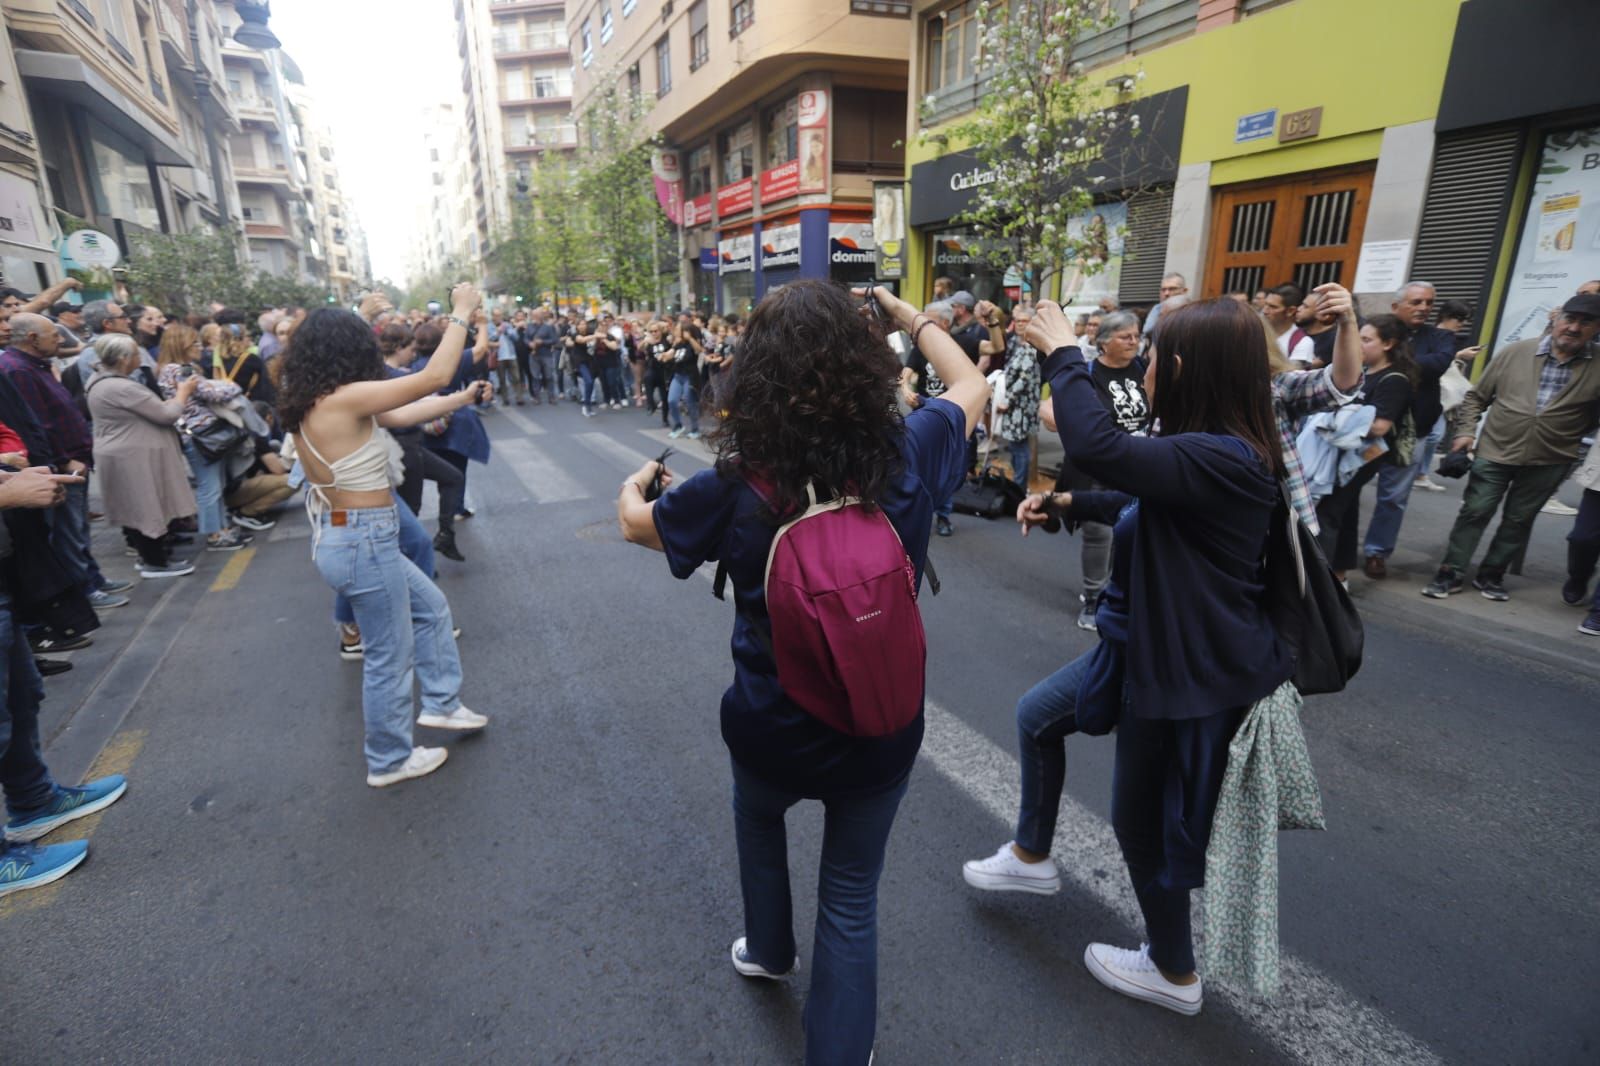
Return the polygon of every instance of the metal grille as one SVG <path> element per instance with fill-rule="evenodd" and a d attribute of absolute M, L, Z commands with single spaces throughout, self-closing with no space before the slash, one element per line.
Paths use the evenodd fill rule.
<path fill-rule="evenodd" d="M 1229 239 L 1228 253 L 1251 253 L 1267 251 L 1271 243 L 1272 226 L 1276 203 L 1272 200 L 1235 204 Z"/>
<path fill-rule="evenodd" d="M 1223 293 L 1243 292 L 1252 295 L 1264 286 L 1265 266 L 1246 266 L 1244 267 L 1232 267 L 1225 270 L 1223 276 Z"/>
<path fill-rule="evenodd" d="M 1340 246 L 1348 242 L 1356 190 L 1348 189 L 1314 195 L 1307 198 L 1299 246 L 1305 248 Z"/>
<path fill-rule="evenodd" d="M 1128 220 L 1123 263 L 1118 292 L 1119 301 L 1124 305 L 1156 302 L 1159 298 L 1160 282 L 1164 270 L 1173 198 L 1170 186 L 1139 193 L 1128 202 Z"/>
<path fill-rule="evenodd" d="M 1308 292 L 1320 285 L 1331 282 L 1340 283 L 1343 265 L 1342 261 L 1296 263 L 1292 282 L 1304 292 Z"/>
<path fill-rule="evenodd" d="M 1435 284 L 1438 300 L 1463 300 L 1475 308 L 1471 338 L 1476 341 L 1504 221 L 1508 216 L 1509 202 L 1523 140 L 1523 132 L 1515 128 L 1440 137 L 1436 146 L 1431 178 L 1425 199 L 1411 276 Z"/>

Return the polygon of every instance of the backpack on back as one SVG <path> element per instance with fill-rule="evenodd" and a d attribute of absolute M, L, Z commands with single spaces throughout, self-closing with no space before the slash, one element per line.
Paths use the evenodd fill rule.
<path fill-rule="evenodd" d="M 868 511 L 858 497 L 844 497 L 819 503 L 810 485 L 806 510 L 779 528 L 773 538 L 766 565 L 764 589 L 772 633 L 769 648 L 785 695 L 809 714 L 845 735 L 880 738 L 912 724 L 923 706 L 927 642 L 917 602 L 916 570 L 891 522 L 881 510 Z M 715 590 L 720 597 L 726 569 L 720 564 Z"/>

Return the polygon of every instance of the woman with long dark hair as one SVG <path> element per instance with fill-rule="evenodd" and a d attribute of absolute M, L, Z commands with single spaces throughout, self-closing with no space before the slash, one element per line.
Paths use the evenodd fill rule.
<path fill-rule="evenodd" d="M 448 396 L 432 395 L 462 377 L 468 320 L 480 304 L 476 288 L 465 282 L 452 290 L 454 313 L 431 362 L 415 374 L 390 378 L 370 326 L 355 313 L 327 307 L 312 312 L 298 327 L 284 360 L 279 414 L 307 474 L 307 508 L 313 523 L 312 555 L 327 584 L 350 601 L 364 644 L 363 710 L 369 786 L 380 787 L 433 772 L 446 760 L 446 750 L 412 745 L 414 675 L 422 694 L 423 710 L 417 724 L 456 731 L 481 729 L 488 720 L 460 704 L 462 674 L 448 602 L 431 580 L 401 552 L 394 489 L 401 479 L 401 452 L 384 426 L 413 425 L 465 409 L 487 390 L 475 384 Z"/>
<path fill-rule="evenodd" d="M 990 858 L 967 863 L 963 875 L 976 888 L 1047 893 L 1059 891 L 1059 874 L 1050 858 L 1065 768 L 1063 738 L 1076 730 L 1098 735 L 1117 728 L 1111 817 L 1147 927 L 1147 945 L 1135 950 L 1091 943 L 1084 961 L 1097 980 L 1118 991 L 1190 1015 L 1203 1005 L 1189 925 L 1189 891 L 1203 883 L 1205 852 L 1227 761 L 1228 744 L 1248 708 L 1287 681 L 1292 665 L 1265 610 L 1261 565 L 1269 527 L 1282 498 L 1283 456 L 1275 425 L 1266 337 L 1250 308 L 1226 298 L 1165 313 L 1144 382 L 1155 436 L 1123 433 L 1101 400 L 1070 323 L 1057 304 L 1042 302 L 1026 336 L 1037 349 L 1051 353 L 1045 364 L 1057 426 L 1068 458 L 1107 490 L 1029 495 L 1017 511 L 1025 531 L 1054 517 L 1105 522 L 1113 527 L 1112 570 L 1095 613 L 1101 644 L 1039 684 L 1018 706 L 1022 799 L 1015 838 Z"/>
<path fill-rule="evenodd" d="M 1316 504 L 1321 546 L 1339 580 L 1358 563 L 1360 547 L 1360 497 L 1362 489 L 1386 466 L 1412 462 L 1411 450 L 1418 442 L 1409 412 L 1420 372 L 1410 353 L 1406 325 L 1390 313 L 1369 317 L 1359 331 L 1364 377 L 1358 402 L 1374 406 L 1376 413 L 1363 451 L 1364 463 L 1349 479 Z M 1410 441 L 1400 439 L 1408 432 Z M 1407 454 L 1400 455 L 1403 444 Z"/>
<path fill-rule="evenodd" d="M 883 287 L 874 294 L 899 327 L 920 335 L 924 351 L 950 388 L 902 420 L 896 404 L 900 362 L 845 289 L 829 282 L 801 280 L 771 291 L 750 316 L 723 422 L 713 438 L 718 462 L 652 503 L 645 500 L 645 485 L 665 470 L 651 462 L 624 482 L 617 509 L 627 539 L 666 553 L 673 575 L 686 579 L 708 559 L 719 559 L 734 584 L 736 609 L 732 643 L 735 680 L 721 701 L 722 734 L 732 757 L 735 823 L 745 915 L 744 934 L 732 943 L 732 965 L 747 978 L 782 979 L 798 968 L 786 854 L 785 811 L 803 799 L 820 799 L 826 812 L 810 994 L 805 1013 L 806 1061 L 812 1065 L 859 1066 L 870 1058 L 876 1015 L 876 895 L 887 839 L 923 734 L 923 715 L 886 737 L 860 738 L 837 731 L 801 709 L 783 690 L 773 657 L 764 583 L 768 554 L 779 524 L 805 510 L 810 499 L 858 498 L 890 521 L 920 582 L 936 502 L 952 491 L 965 474 L 965 443 L 988 401 L 988 385 L 952 339 Z"/>

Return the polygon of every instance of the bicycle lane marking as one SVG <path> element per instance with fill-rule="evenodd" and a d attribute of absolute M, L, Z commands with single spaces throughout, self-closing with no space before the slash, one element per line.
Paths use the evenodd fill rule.
<path fill-rule="evenodd" d="M 1296 1061 L 1315 1064 L 1392 1063 L 1413 1066 L 1442 1066 L 1442 1058 L 1375 1009 L 1368 1007 L 1309 964 L 1284 951 L 1281 957 L 1282 985 L 1278 996 L 1269 1002 L 1220 984 L 1209 984 L 1207 999 L 1221 999 L 1251 1027 Z M 1020 800 L 1020 771 L 1018 760 L 948 711 L 929 700 L 926 706 L 927 729 L 921 753 L 923 760 L 1008 829 L 1014 824 Z M 1052 852 L 1063 878 L 1108 909 L 1133 930 L 1143 930 L 1143 918 L 1131 886 L 1123 874 L 1124 862 L 1111 825 L 1065 793 Z M 1091 874 L 1096 869 L 1116 872 L 1101 880 Z M 1193 925 L 1198 932 L 1204 925 L 1198 914 Z"/>

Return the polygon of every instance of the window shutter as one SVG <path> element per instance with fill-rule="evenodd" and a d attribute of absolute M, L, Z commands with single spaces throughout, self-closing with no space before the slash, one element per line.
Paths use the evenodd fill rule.
<path fill-rule="evenodd" d="M 1498 245 L 1506 219 L 1523 141 L 1523 131 L 1514 128 L 1443 135 L 1438 139 L 1410 277 L 1435 284 L 1438 300 L 1455 299 L 1470 303 L 1474 310 L 1471 333 L 1475 339 L 1483 319 L 1491 274 L 1498 259 Z"/>
<path fill-rule="evenodd" d="M 1118 299 L 1125 306 L 1136 304 L 1152 304 L 1159 299 L 1160 284 L 1164 269 L 1174 192 L 1169 186 L 1140 193 L 1129 200 L 1127 230 L 1123 263 L 1119 286 Z"/>

